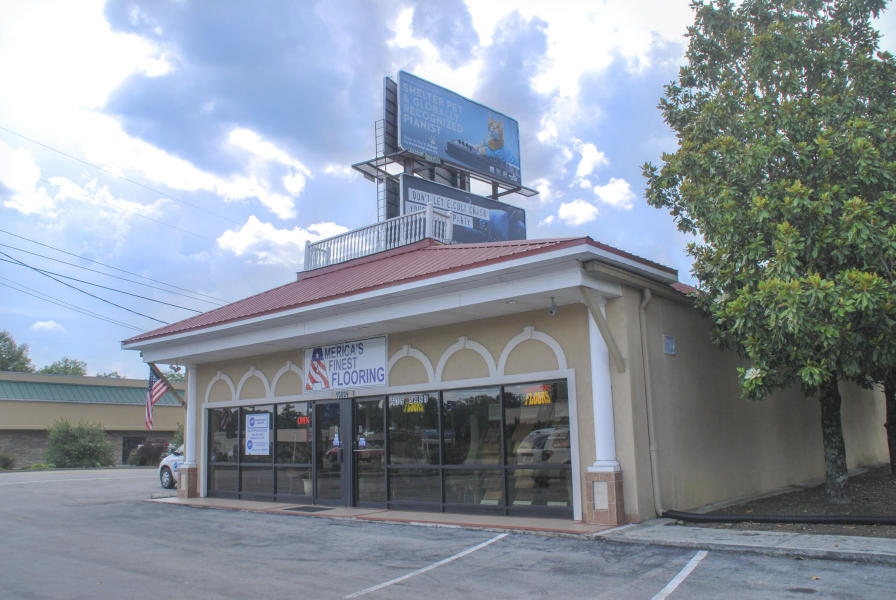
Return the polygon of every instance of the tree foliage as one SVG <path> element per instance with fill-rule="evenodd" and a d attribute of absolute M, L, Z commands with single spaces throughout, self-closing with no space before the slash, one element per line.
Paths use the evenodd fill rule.
<path fill-rule="evenodd" d="M 82 376 L 86 375 L 86 362 L 65 357 L 57 361 L 40 369 L 37 373 L 46 374 L 75 375 Z"/>
<path fill-rule="evenodd" d="M 774 388 L 799 382 L 807 393 L 821 393 L 829 494 L 843 495 L 846 469 L 839 419 L 840 401 L 838 380 L 882 380 L 896 358 L 892 334 L 896 319 L 896 192 L 896 69 L 892 55 L 878 52 L 878 34 L 870 22 L 885 8 L 885 0 L 745 0 L 737 6 L 726 0 L 694 2 L 695 22 L 689 29 L 689 49 L 678 79 L 667 86 L 659 108 L 679 139 L 678 151 L 664 155 L 662 168 L 644 165 L 649 203 L 669 210 L 681 230 L 699 236 L 689 247 L 700 292 L 697 302 L 715 321 L 718 341 L 738 350 L 751 364 L 739 371 L 745 395 L 762 399 Z"/>
<path fill-rule="evenodd" d="M 169 366 L 168 370 L 164 374 L 166 378 L 169 382 L 173 384 L 178 383 L 184 383 L 186 380 L 186 371 L 179 366 Z"/>
<path fill-rule="evenodd" d="M 74 425 L 67 421 L 61 420 L 48 428 L 48 440 L 47 463 L 59 468 L 73 468 L 111 466 L 115 461 L 114 447 L 100 424 L 87 424 L 81 423 Z"/>
<path fill-rule="evenodd" d="M 4 330 L 0 332 L 0 371 L 33 372 L 34 368 L 29 355 L 29 346 L 26 344 L 18 345 L 8 331 Z"/>

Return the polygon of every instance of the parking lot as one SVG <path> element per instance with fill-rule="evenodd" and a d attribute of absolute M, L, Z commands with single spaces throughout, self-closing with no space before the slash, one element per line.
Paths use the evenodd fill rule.
<path fill-rule="evenodd" d="M 147 500 L 173 493 L 160 487 L 154 468 L 0 473 L 0 564 L 2 568 L 0 598 L 343 598 L 606 598 L 623 599 L 680 598 L 852 598 L 889 597 L 896 582 L 893 566 L 826 560 L 799 560 L 787 557 L 613 543 L 602 539 L 499 532 L 489 530 L 364 522 L 289 514 L 273 514 L 180 506 Z"/>

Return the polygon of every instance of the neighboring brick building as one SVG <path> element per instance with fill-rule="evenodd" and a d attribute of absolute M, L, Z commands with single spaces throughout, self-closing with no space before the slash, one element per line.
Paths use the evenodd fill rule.
<path fill-rule="evenodd" d="M 129 451 L 149 438 L 169 441 L 178 427 L 185 419 L 185 410 L 170 391 L 156 405 L 153 412 L 155 426 L 152 432 L 145 430 L 144 419 L 147 381 L 141 380 L 59 375 L 50 375 L 16 372 L 0 372 L 0 452 L 14 456 L 16 468 L 46 462 L 48 427 L 61 420 L 73 423 L 101 424 L 115 446 L 117 461 L 126 464 Z"/>

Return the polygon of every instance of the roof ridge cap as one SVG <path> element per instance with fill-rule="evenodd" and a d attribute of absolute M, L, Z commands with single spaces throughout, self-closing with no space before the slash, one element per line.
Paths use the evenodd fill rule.
<path fill-rule="evenodd" d="M 388 258 L 401 255 L 416 250 L 429 248 L 435 246 L 449 246 L 432 238 L 425 238 L 416 242 L 378 252 L 342 262 L 311 270 L 299 272 L 296 282 L 308 280 L 347 268 L 379 261 Z"/>

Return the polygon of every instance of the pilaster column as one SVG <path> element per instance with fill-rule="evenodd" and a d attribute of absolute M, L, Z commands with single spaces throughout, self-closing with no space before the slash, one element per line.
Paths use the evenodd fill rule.
<path fill-rule="evenodd" d="M 607 343 L 589 310 L 590 361 L 592 378 L 592 394 L 595 448 L 595 460 L 587 469 L 585 474 L 585 501 L 583 515 L 586 522 L 613 526 L 622 525 L 625 521 L 623 494 L 623 481 L 621 467 L 616 456 L 610 351 Z M 594 299 L 592 306 L 600 311 L 600 316 L 605 316 L 606 301 L 603 297 Z"/>
<path fill-rule="evenodd" d="M 187 377 L 186 410 L 186 423 L 184 427 L 184 463 L 178 471 L 178 497 L 184 498 L 199 497 L 197 457 L 200 456 L 199 449 L 199 441 L 202 437 L 198 426 L 200 422 L 200 403 L 198 399 L 198 390 L 197 371 L 195 365 L 187 365 L 186 370 Z"/>
<path fill-rule="evenodd" d="M 608 347 L 595 322 L 593 317 L 589 317 L 590 360 L 592 377 L 592 397 L 596 456 L 592 465 L 588 467 L 588 472 L 619 472 L 621 468 L 616 456 L 615 439 L 615 428 L 611 379 L 611 366 Z M 605 314 L 606 299 L 598 298 L 600 311 Z"/>

